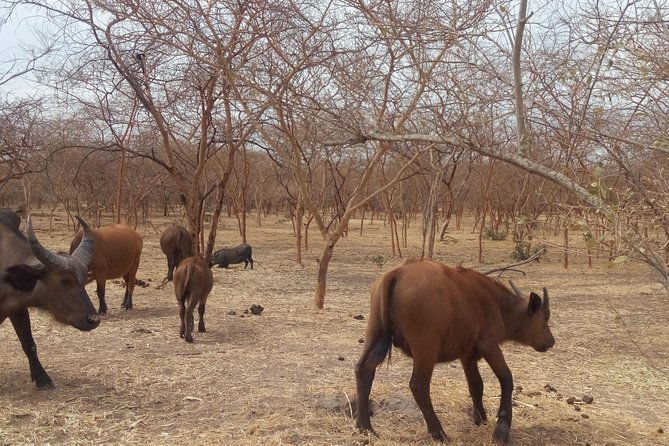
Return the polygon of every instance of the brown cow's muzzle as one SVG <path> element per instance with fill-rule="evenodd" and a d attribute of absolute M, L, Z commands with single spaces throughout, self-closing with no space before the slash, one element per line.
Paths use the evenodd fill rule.
<path fill-rule="evenodd" d="M 73 324 L 74 327 L 81 331 L 88 331 L 92 330 L 96 328 L 100 325 L 100 317 L 96 314 L 88 315 L 78 323 L 75 325 Z"/>
<path fill-rule="evenodd" d="M 536 351 L 541 352 L 545 352 L 547 351 L 554 346 L 555 342 L 555 339 L 551 336 L 544 345 L 535 348 Z"/>

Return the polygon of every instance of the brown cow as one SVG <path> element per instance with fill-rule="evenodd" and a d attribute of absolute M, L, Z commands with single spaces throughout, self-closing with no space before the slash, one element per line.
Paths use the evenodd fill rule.
<path fill-rule="evenodd" d="M 501 387 L 501 400 L 493 439 L 499 445 L 505 445 L 508 440 L 512 417 L 512 375 L 504 359 L 500 344 L 509 340 L 533 347 L 536 351 L 545 352 L 554 345 L 554 339 L 548 324 L 550 314 L 548 295 L 544 288 L 544 300 L 536 294 L 523 295 L 515 286 L 513 291 L 497 281 L 472 270 L 459 267 L 454 269 L 433 261 L 411 259 L 401 266 L 384 274 L 373 285 L 371 296 L 371 307 L 363 351 L 355 369 L 357 389 L 357 427 L 362 431 L 373 431 L 370 420 L 369 397 L 376 369 L 389 353 L 393 344 L 413 359 L 413 372 L 409 383 L 413 396 L 424 416 L 428 430 L 434 439 L 445 441 L 446 435 L 434 411 L 430 396 L 430 383 L 435 363 L 459 359 L 463 366 L 474 408 L 473 414 L 474 422 L 478 425 L 487 420 L 482 401 L 483 382 L 476 362 L 482 358 L 486 360 L 499 380 Z"/>
<path fill-rule="evenodd" d="M 165 230 L 161 235 L 160 242 L 161 249 L 167 258 L 168 268 L 167 279 L 172 281 L 174 268 L 184 259 L 189 256 L 194 254 L 194 245 L 193 238 L 185 227 L 177 225 L 172 225 Z"/>
<path fill-rule="evenodd" d="M 84 287 L 88 263 L 93 258 L 94 241 L 88 225 L 80 219 L 86 234 L 80 248 L 71 255 L 60 255 L 48 250 L 39 243 L 34 234 L 29 215 L 26 226 L 26 237 L 19 230 L 20 218 L 16 213 L 0 209 L 0 323 L 9 318 L 20 341 L 23 350 L 28 359 L 32 379 L 40 389 L 49 389 L 55 386 L 39 360 L 31 329 L 29 307 L 36 307 L 45 309 L 57 320 L 83 331 L 93 330 L 100 324 L 100 320 Z"/>
<path fill-rule="evenodd" d="M 95 241 L 95 248 L 93 258 L 89 266 L 88 284 L 95 279 L 97 285 L 96 292 L 99 299 L 99 307 L 98 311 L 100 315 L 106 314 L 108 309 L 105 299 L 105 285 L 107 280 L 122 277 L 125 282 L 125 293 L 122 305 L 126 310 L 133 309 L 132 297 L 143 244 L 142 238 L 133 228 L 125 224 L 114 224 L 92 230 Z M 74 251 L 79 244 L 82 236 L 81 229 L 74 237 L 71 243 L 70 252 Z"/>
<path fill-rule="evenodd" d="M 194 325 L 194 307 L 198 305 L 199 322 L 198 327 L 198 332 L 205 332 L 204 314 L 207 298 L 213 286 L 213 275 L 206 261 L 200 256 L 193 256 L 185 259 L 179 264 L 174 273 L 174 289 L 180 309 L 180 335 L 187 342 L 193 342 L 192 333 Z"/>

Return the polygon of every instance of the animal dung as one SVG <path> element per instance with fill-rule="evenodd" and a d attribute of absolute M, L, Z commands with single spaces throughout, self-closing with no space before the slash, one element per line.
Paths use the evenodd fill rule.
<path fill-rule="evenodd" d="M 265 308 L 260 305 L 256 304 L 252 304 L 250 308 L 250 312 L 255 315 L 260 315 L 263 311 L 264 309 Z"/>
<path fill-rule="evenodd" d="M 551 384 L 547 384 L 544 386 L 544 390 L 548 392 L 557 392 L 557 389 L 553 386 Z"/>

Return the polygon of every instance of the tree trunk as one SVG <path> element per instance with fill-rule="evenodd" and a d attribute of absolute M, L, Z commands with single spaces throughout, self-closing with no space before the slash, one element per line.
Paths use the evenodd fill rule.
<path fill-rule="evenodd" d="M 564 269 L 568 269 L 569 263 L 569 223 L 567 222 L 564 228 L 563 234 L 564 238 L 564 250 L 563 265 Z"/>
<path fill-rule="evenodd" d="M 363 234 L 364 223 L 366 210 L 367 207 L 365 205 L 362 209 L 362 214 L 360 220 L 360 230 L 359 235 L 362 236 Z"/>
<path fill-rule="evenodd" d="M 487 203 L 482 207 L 484 207 L 481 218 L 481 223 L 479 228 L 478 237 L 478 261 L 481 265 L 483 262 L 483 233 L 486 219 Z"/>
<path fill-rule="evenodd" d="M 305 224 L 304 225 L 304 231 L 303 229 L 304 237 L 304 247 L 306 251 L 309 251 L 309 231 L 310 225 L 314 218 L 312 214 L 310 214 Z"/>
<path fill-rule="evenodd" d="M 326 288 L 327 274 L 330 262 L 332 258 L 335 244 L 335 241 L 328 237 L 324 246 L 323 252 L 319 261 L 317 280 L 317 284 L 314 298 L 315 304 L 318 309 L 322 309 L 324 305 Z"/>
<path fill-rule="evenodd" d="M 117 187 L 118 194 L 116 204 L 117 206 L 115 219 L 115 223 L 121 223 L 121 211 L 123 195 L 123 184 L 125 177 L 126 163 L 126 159 L 125 146 L 121 143 L 121 159 L 119 169 Z"/>
<path fill-rule="evenodd" d="M 520 56 L 521 58 L 522 43 L 524 31 L 527 21 L 527 0 L 521 0 L 519 5 L 518 22 L 514 38 L 512 58 L 513 72 L 514 98 L 515 112 L 518 142 L 517 153 L 521 156 L 527 156 L 529 151 L 530 143 L 530 135 L 527 129 L 525 121 L 525 112 L 523 98 L 521 64 Z"/>
<path fill-rule="evenodd" d="M 246 209 L 246 204 L 244 204 L 244 208 L 241 213 L 240 230 L 242 241 L 243 243 L 247 243 L 247 217 L 245 207 Z"/>
<path fill-rule="evenodd" d="M 439 191 L 443 175 L 443 170 L 434 166 L 433 178 L 427 202 L 424 209 L 423 215 L 422 238 L 422 243 L 421 258 L 425 257 L 429 259 L 433 258 L 436 231 L 436 227 L 438 223 L 438 213 Z"/>
<path fill-rule="evenodd" d="M 295 225 L 296 247 L 296 263 L 301 266 L 303 266 L 302 251 L 303 226 L 304 214 L 304 208 L 302 202 L 301 196 L 302 195 L 298 194 L 298 198 L 296 206 L 295 219 Z"/>

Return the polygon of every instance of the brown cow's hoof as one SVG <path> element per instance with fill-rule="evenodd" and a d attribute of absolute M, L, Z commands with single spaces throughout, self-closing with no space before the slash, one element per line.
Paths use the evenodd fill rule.
<path fill-rule="evenodd" d="M 477 426 L 487 425 L 487 419 L 475 418 L 474 419 L 474 424 Z"/>
<path fill-rule="evenodd" d="M 483 415 L 478 411 L 474 410 L 473 413 L 473 419 L 474 423 L 476 426 L 480 426 L 486 424 L 487 424 L 487 416 L 484 411 Z"/>
<path fill-rule="evenodd" d="M 505 446 L 509 440 L 510 427 L 509 423 L 505 422 L 498 422 L 495 429 L 493 436 L 493 440 L 496 446 Z"/>
<path fill-rule="evenodd" d="M 374 429 L 371 427 L 372 426 L 363 428 L 358 426 L 358 429 L 360 433 L 369 435 L 373 435 L 373 436 L 378 438 L 379 436 Z"/>
<path fill-rule="evenodd" d="M 36 384 L 38 390 L 50 390 L 55 389 L 55 386 L 52 380 L 47 376 L 45 378 L 41 378 L 37 380 L 35 380 Z"/>
<path fill-rule="evenodd" d="M 446 442 L 448 438 L 444 431 L 442 430 L 440 431 L 434 432 L 430 432 L 431 435 L 434 440 L 444 443 Z"/>

